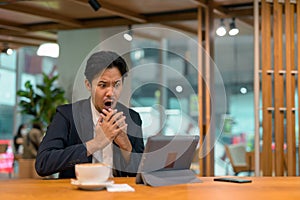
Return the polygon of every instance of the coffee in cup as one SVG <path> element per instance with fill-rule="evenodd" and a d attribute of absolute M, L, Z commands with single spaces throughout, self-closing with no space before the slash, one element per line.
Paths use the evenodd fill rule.
<path fill-rule="evenodd" d="M 82 184 L 94 184 L 106 182 L 108 180 L 110 173 L 110 167 L 102 163 L 84 163 L 80 164 L 76 164 L 75 167 L 75 172 L 77 180 Z"/>

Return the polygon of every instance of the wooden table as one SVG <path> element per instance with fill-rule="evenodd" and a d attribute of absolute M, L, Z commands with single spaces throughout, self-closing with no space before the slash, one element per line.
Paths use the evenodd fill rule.
<path fill-rule="evenodd" d="M 212 177 L 201 177 L 202 183 L 186 184 L 170 186 L 157 187 L 153 187 L 141 185 L 136 185 L 133 178 L 115 178 L 115 183 L 127 183 L 135 189 L 135 192 L 120 192 L 112 193 L 105 190 L 95 191 L 88 191 L 80 190 L 70 184 L 70 179 L 58 180 L 22 179 L 16 179 L 0 180 L 0 194 L 1 200 L 22 200 L 24 199 L 29 200 L 34 199 L 41 200 L 45 199 L 49 200 L 53 199 L 58 200 L 69 200 L 84 199 L 91 200 L 95 199 L 108 200 L 131 200 L 135 199 L 142 200 L 154 200 L 158 199 L 169 200 L 199 199 L 203 200 L 226 199 L 234 200 L 245 199 L 257 200 L 260 199 L 267 200 L 282 199 L 286 200 L 295 199 L 300 199 L 300 177 L 249 177 L 254 182 L 245 184 L 241 184 L 222 182 L 214 182 Z"/>

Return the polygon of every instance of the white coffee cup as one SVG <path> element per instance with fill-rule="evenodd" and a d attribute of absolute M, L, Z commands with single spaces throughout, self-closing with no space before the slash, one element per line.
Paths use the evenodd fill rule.
<path fill-rule="evenodd" d="M 106 182 L 108 180 L 110 173 L 110 167 L 104 164 L 100 163 L 83 163 L 81 164 L 76 164 L 75 167 L 75 172 L 77 180 L 82 184 L 94 184 Z"/>

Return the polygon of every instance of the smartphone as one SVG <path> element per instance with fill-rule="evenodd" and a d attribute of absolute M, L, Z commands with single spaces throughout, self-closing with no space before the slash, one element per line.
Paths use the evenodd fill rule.
<path fill-rule="evenodd" d="M 231 182 L 234 183 L 250 183 L 253 181 L 251 180 L 246 179 L 232 178 L 224 177 L 222 178 L 214 178 L 214 181 Z"/>

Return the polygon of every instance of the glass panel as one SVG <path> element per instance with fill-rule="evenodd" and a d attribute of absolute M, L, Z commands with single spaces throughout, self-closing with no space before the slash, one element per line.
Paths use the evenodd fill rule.
<path fill-rule="evenodd" d="M 13 131 L 14 122 L 13 118 L 14 119 L 13 115 L 14 111 L 14 106 L 6 105 L 1 105 L 0 103 L 0 114 L 1 112 L 0 119 L 0 139 L 12 139 Z"/>
<path fill-rule="evenodd" d="M 131 52 L 132 66 L 131 75 L 132 73 L 132 88 L 133 92 L 131 101 L 131 105 L 140 113 L 143 121 L 143 129 L 145 138 L 159 133 L 167 135 L 184 134 L 199 134 L 197 124 L 197 118 L 198 112 L 197 103 L 198 105 L 197 96 L 193 89 L 197 89 L 197 84 L 192 80 L 197 80 L 197 71 L 189 64 L 187 60 L 179 55 L 172 52 L 172 50 L 161 50 L 161 42 L 139 38 L 133 41 L 133 51 Z M 174 46 L 167 43 L 173 43 L 172 39 L 166 38 L 166 47 L 171 49 Z M 184 46 L 182 52 L 188 47 Z"/>
<path fill-rule="evenodd" d="M 238 35 L 233 37 L 228 36 L 220 37 L 216 37 L 215 44 L 215 62 L 223 77 L 224 85 L 225 85 L 228 104 L 228 110 L 227 114 L 223 116 L 222 120 L 224 123 L 224 127 L 222 135 L 215 148 L 215 175 L 234 175 L 235 172 L 230 163 L 228 156 L 225 151 L 225 145 L 244 143 L 246 147 L 246 151 L 254 151 L 254 103 L 253 84 L 254 68 L 253 62 L 254 58 L 253 53 L 253 35 Z M 250 175 L 245 169 L 245 173 L 241 173 L 238 175 Z"/>
<path fill-rule="evenodd" d="M 16 54 L 17 56 L 16 50 L 15 52 L 14 50 L 12 55 L 8 55 L 4 53 L 0 53 L 0 62 L 1 68 L 5 68 L 13 70 L 17 69 L 16 68 Z"/>
<path fill-rule="evenodd" d="M 0 97 L 0 104 L 3 105 L 7 105 L 14 106 L 15 102 L 16 94 L 15 95 L 16 85 L 16 75 L 14 71 L 4 70 L 6 69 L 0 69 L 0 84 L 1 88 Z"/>
<path fill-rule="evenodd" d="M 15 90 L 16 92 L 16 75 L 15 71 L 16 67 L 16 50 L 15 52 L 14 50 L 12 55 L 8 55 L 4 53 L 0 53 L 0 91 L 1 89 L 0 96 L 0 139 L 11 139 L 13 134 L 14 120 L 14 110 L 16 95 Z"/>

